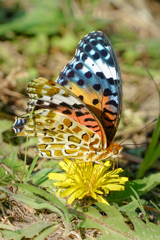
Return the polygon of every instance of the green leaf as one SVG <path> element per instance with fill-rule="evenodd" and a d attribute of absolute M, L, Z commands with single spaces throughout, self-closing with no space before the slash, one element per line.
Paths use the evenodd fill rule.
<path fill-rule="evenodd" d="M 0 190 L 12 196 L 19 201 L 22 202 L 35 209 L 48 209 L 56 213 L 64 219 L 66 224 L 66 229 L 65 231 L 66 235 L 69 231 L 70 227 L 70 220 L 68 211 L 64 205 L 54 196 L 41 189 L 31 185 L 25 184 L 16 184 L 16 186 L 21 187 L 23 190 L 23 193 L 18 195 L 13 193 L 2 187 L 0 187 Z M 43 198 L 36 196 L 39 195 L 43 197 Z M 26 194 L 24 191 L 24 190 L 26 190 Z"/>
<path fill-rule="evenodd" d="M 137 217 L 138 215 L 136 211 L 135 211 L 137 208 L 137 202 L 133 201 L 129 203 L 125 205 L 124 205 L 121 207 L 119 207 L 119 210 L 124 213 L 126 213 L 130 212 L 132 215 Z M 141 205 L 146 203 L 146 201 L 142 199 L 142 201 L 140 198 L 141 204 Z"/>
<path fill-rule="evenodd" d="M 146 222 L 148 225 L 148 221 L 149 222 L 145 211 L 139 197 L 136 191 L 131 187 L 131 188 L 137 199 L 136 199 L 132 196 L 131 195 L 131 199 L 135 202 L 137 206 L 141 211 L 142 212 Z"/>
<path fill-rule="evenodd" d="M 100 239 L 103 240 L 107 239 L 108 235 L 108 232 L 104 225 L 101 223 L 100 218 L 101 220 L 101 215 L 98 211 L 98 210 L 92 207 L 89 207 L 87 213 L 88 214 L 84 214 L 80 212 L 73 209 L 70 209 L 70 212 L 77 217 L 77 216 L 83 220 L 83 222 L 77 225 L 76 228 L 81 228 L 83 227 L 87 229 L 88 228 L 94 228 L 99 229 L 102 233 L 102 235 Z M 95 217 L 95 218 L 93 217 L 94 215 Z"/>
<path fill-rule="evenodd" d="M 35 209 L 41 209 L 45 208 L 57 213 L 58 214 L 62 217 L 63 217 L 63 215 L 61 211 L 60 210 L 49 203 L 45 201 L 41 198 L 34 196 L 34 197 L 33 199 L 33 194 L 31 198 L 30 196 L 23 194 L 24 195 L 20 194 L 17 195 L 10 192 L 4 188 L 2 187 L 0 187 L 0 190 L 8 194 L 13 196 L 16 199 L 21 202 L 22 202 Z"/>
<path fill-rule="evenodd" d="M 37 187 L 31 185 L 25 184 L 16 184 L 16 186 L 18 186 L 25 190 L 26 190 L 31 193 L 40 195 L 41 196 L 51 202 L 55 204 L 59 207 L 60 207 L 62 211 L 63 211 L 65 216 L 62 217 L 66 220 L 68 226 L 70 221 L 69 218 L 68 210 L 66 208 L 59 199 L 52 195 L 53 194 L 48 193 L 45 191 Z M 62 216 L 62 213 L 61 214 Z"/>
<path fill-rule="evenodd" d="M 57 231 L 58 227 L 59 228 L 61 227 L 58 225 L 54 225 L 56 226 L 52 226 L 48 228 L 41 233 L 40 232 L 39 236 L 35 237 L 34 240 L 41 240 L 45 239 L 48 235 L 56 231 Z"/>
<path fill-rule="evenodd" d="M 134 226 L 135 232 L 135 236 L 137 240 L 140 239 L 144 240 L 147 239 L 159 239 L 156 237 L 160 236 L 160 229 L 158 225 L 157 227 L 157 225 L 150 222 L 149 222 L 146 224 L 142 221 L 136 217 L 135 217 L 129 212 L 127 212 L 128 215 Z"/>
<path fill-rule="evenodd" d="M 13 225 L 4 224 L 0 223 L 0 229 L 4 229 L 14 231 L 16 230 L 16 227 L 12 226 Z"/>
<path fill-rule="evenodd" d="M 16 231 L 4 230 L 2 231 L 2 235 L 5 240 L 9 240 L 11 239 L 16 240 L 20 240 L 25 237 L 26 238 L 32 238 L 40 233 L 42 230 L 51 226 L 55 228 L 56 227 L 51 225 L 53 225 L 53 223 L 49 223 L 45 221 L 40 221 L 40 222 L 27 226 L 27 228 L 20 229 Z"/>
<path fill-rule="evenodd" d="M 53 184 L 54 182 L 53 180 L 49 180 L 48 178 L 48 174 L 51 172 L 59 172 L 60 170 L 59 168 L 55 168 L 53 169 L 49 168 L 46 168 L 42 169 L 31 175 L 30 178 L 35 185 L 40 185 L 42 187 L 48 187 L 53 188 Z"/>
<path fill-rule="evenodd" d="M 130 199 L 130 196 L 133 195 L 133 190 L 132 192 L 131 187 L 137 192 L 138 196 L 140 196 L 148 192 L 156 186 L 160 184 L 160 173 L 157 173 L 153 174 L 148 177 L 146 177 L 142 179 L 138 179 L 131 182 L 126 182 L 126 186 L 124 191 L 116 192 L 111 192 L 109 196 L 107 197 L 107 201 L 112 202 L 118 202 L 122 200 L 129 199 Z"/>
<path fill-rule="evenodd" d="M 84 214 L 75 210 L 70 210 L 72 214 L 74 214 L 83 220 L 84 221 L 76 226 L 76 227 L 93 228 L 99 229 L 101 231 L 102 235 L 98 238 L 95 239 L 100 240 L 107 240 L 105 239 L 115 240 L 116 235 L 116 239 L 120 240 L 131 239 L 136 239 L 132 237 L 134 236 L 134 232 L 133 231 L 133 235 L 129 234 L 129 231 L 131 231 L 127 225 L 123 220 L 123 216 L 120 213 L 115 207 L 116 206 L 109 206 L 105 204 L 101 203 L 97 203 L 96 205 L 103 211 L 107 214 L 106 216 L 102 216 L 97 209 L 93 208 L 94 207 L 89 207 L 87 212 Z"/>
<path fill-rule="evenodd" d="M 79 211 L 72 209 L 68 210 L 77 217 L 81 218 L 83 222 L 79 223 L 76 227 L 77 228 L 95 228 L 100 230 L 102 234 L 100 237 L 96 238 L 98 240 L 104 240 L 108 239 L 113 240 L 117 239 L 120 240 L 130 239 L 134 240 L 143 239 L 156 239 L 158 235 L 159 237 L 160 232 L 160 228 L 156 225 L 151 223 L 148 221 L 146 225 L 143 221 L 142 221 L 133 215 L 129 212 L 127 212 L 128 215 L 130 219 L 133 224 L 133 229 L 128 226 L 125 222 L 124 218 L 115 206 L 109 206 L 103 203 L 96 203 L 96 204 L 99 209 L 96 209 L 92 207 L 89 207 L 87 212 L 83 213 L 81 209 L 78 209 Z M 99 213 L 102 212 L 102 215 Z"/>

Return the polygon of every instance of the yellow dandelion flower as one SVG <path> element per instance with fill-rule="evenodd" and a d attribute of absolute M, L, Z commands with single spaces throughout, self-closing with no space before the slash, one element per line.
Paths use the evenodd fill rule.
<path fill-rule="evenodd" d="M 51 173 L 48 175 L 49 179 L 59 180 L 53 185 L 59 188 L 57 192 L 57 196 L 60 192 L 61 197 L 69 197 L 67 203 L 70 204 L 76 199 L 81 199 L 85 197 L 89 197 L 90 196 L 95 199 L 99 202 L 105 203 L 109 205 L 109 203 L 101 196 L 104 194 L 108 195 L 110 191 L 121 191 L 125 189 L 125 183 L 129 179 L 126 177 L 119 177 L 119 174 L 124 170 L 121 168 L 109 171 L 110 166 L 111 168 L 112 162 L 107 160 L 103 165 L 97 163 L 89 162 L 82 162 L 82 164 L 80 160 L 75 160 L 74 164 L 71 160 L 64 158 L 65 162 L 61 161 L 58 163 L 61 167 L 66 173 L 63 174 L 59 173 Z"/>

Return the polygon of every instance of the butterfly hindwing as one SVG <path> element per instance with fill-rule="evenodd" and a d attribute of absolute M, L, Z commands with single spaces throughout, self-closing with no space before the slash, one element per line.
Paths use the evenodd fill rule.
<path fill-rule="evenodd" d="M 84 158 L 87 153 L 92 151 L 94 152 L 101 147 L 101 140 L 98 134 L 86 127 L 78 123 L 74 120 L 59 112 L 53 111 L 49 109 L 40 109 L 34 111 L 31 117 L 30 112 L 23 115 L 17 118 L 14 127 L 17 131 L 18 135 L 21 136 L 38 137 L 38 147 L 40 152 L 40 156 L 47 157 L 52 157 L 57 158 L 68 157 L 72 158 L 77 156 L 79 159 Z"/>

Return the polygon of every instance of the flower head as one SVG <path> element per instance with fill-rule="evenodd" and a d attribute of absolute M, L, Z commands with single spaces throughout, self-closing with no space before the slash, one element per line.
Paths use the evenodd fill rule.
<path fill-rule="evenodd" d="M 81 199 L 85 197 L 89 197 L 90 196 L 95 199 L 99 202 L 105 203 L 109 205 L 109 203 L 100 195 L 106 194 L 108 195 L 110 191 L 121 191 L 125 189 L 125 183 L 129 179 L 126 177 L 119 177 L 119 175 L 123 170 L 120 168 L 114 170 L 108 171 L 112 164 L 112 162 L 108 160 L 104 164 L 100 164 L 91 162 L 82 162 L 76 159 L 74 163 L 70 160 L 65 158 L 65 162 L 61 161 L 58 163 L 61 167 L 66 173 L 63 174 L 59 173 L 51 173 L 48 175 L 49 179 L 59 180 L 53 185 L 59 187 L 57 194 L 60 193 L 61 197 L 65 197 L 69 196 L 67 203 L 70 204 L 76 199 Z"/>

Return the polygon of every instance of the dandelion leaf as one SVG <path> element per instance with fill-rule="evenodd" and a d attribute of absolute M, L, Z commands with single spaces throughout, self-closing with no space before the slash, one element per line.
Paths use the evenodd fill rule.
<path fill-rule="evenodd" d="M 26 238 L 32 238 L 37 235 L 43 230 L 46 228 L 47 228 L 54 224 L 53 223 L 49 223 L 43 221 L 33 224 L 27 226 L 27 228 L 25 228 L 15 231 L 8 230 L 4 230 L 2 231 L 2 235 L 4 239 L 5 240 L 9 240 L 11 239 L 16 240 L 20 240 L 25 237 Z"/>
<path fill-rule="evenodd" d="M 96 239 L 99 240 L 103 240 L 107 239 L 114 240 L 121 240 L 130 239 L 134 240 L 143 239 L 156 239 L 158 238 L 156 237 L 160 235 L 160 228 L 156 225 L 147 221 L 147 224 L 142 221 L 136 217 L 132 215 L 132 213 L 131 212 L 127 212 L 128 218 L 130 222 L 130 225 L 125 222 L 124 218 L 117 208 L 114 206 L 109 206 L 105 204 L 101 203 L 96 204 L 99 209 L 96 209 L 92 207 L 89 207 L 87 212 L 83 213 L 77 211 L 74 213 L 84 221 L 78 225 L 76 226 L 78 227 L 91 228 L 99 229 L 101 233 Z"/>

